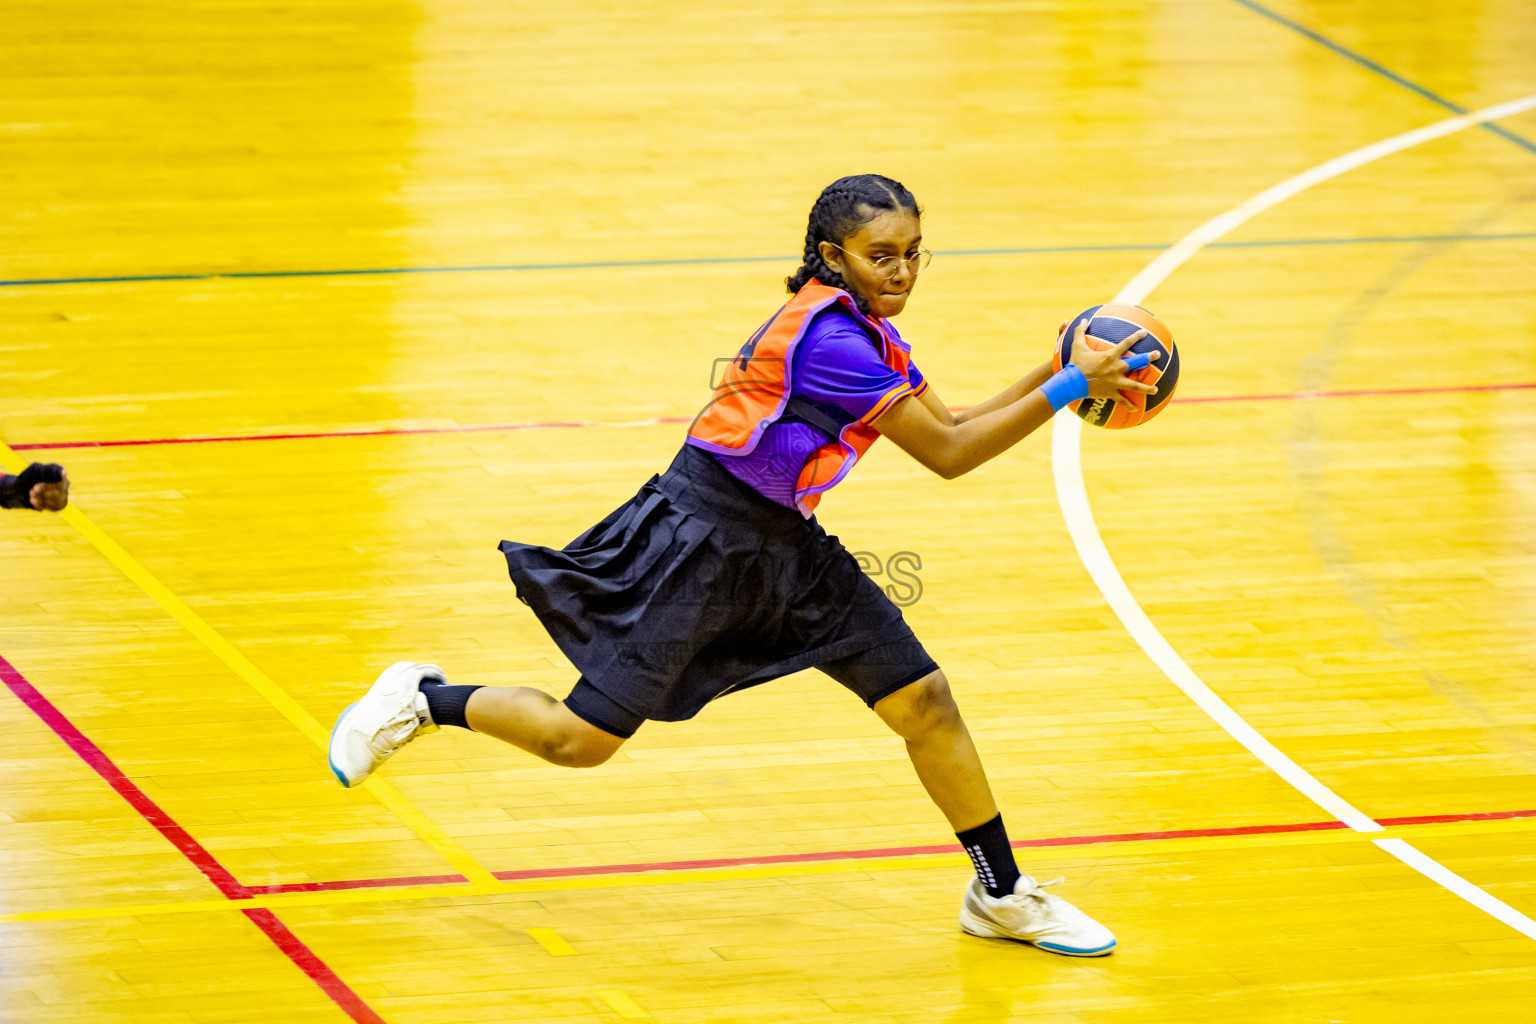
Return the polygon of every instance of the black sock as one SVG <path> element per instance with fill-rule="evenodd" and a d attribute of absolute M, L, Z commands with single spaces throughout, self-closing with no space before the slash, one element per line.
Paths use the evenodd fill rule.
<path fill-rule="evenodd" d="M 432 721 L 439 726 L 450 725 L 468 729 L 465 713 L 470 694 L 481 687 L 473 685 L 448 685 L 432 680 L 424 680 L 420 689 L 426 700 Z"/>
<path fill-rule="evenodd" d="M 988 822 L 969 830 L 957 833 L 957 837 L 972 860 L 978 877 L 990 896 L 997 898 L 1012 894 L 1020 876 L 1000 813 Z"/>

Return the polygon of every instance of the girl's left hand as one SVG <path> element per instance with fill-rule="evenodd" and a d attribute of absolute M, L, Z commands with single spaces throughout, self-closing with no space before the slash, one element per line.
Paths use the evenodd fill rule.
<path fill-rule="evenodd" d="M 1149 395 L 1157 393 L 1157 387 L 1126 377 L 1128 367 L 1123 357 L 1132 346 L 1148 334 L 1145 330 L 1139 330 L 1112 347 L 1100 350 L 1089 347 L 1086 338 L 1087 320 L 1079 322 L 1073 338 L 1071 361 L 1086 378 L 1090 398 L 1108 398 L 1125 407 L 1132 407 L 1132 402 L 1121 392 L 1134 391 Z M 1153 352 L 1150 357 L 1154 360 L 1161 358 L 1161 352 Z"/>

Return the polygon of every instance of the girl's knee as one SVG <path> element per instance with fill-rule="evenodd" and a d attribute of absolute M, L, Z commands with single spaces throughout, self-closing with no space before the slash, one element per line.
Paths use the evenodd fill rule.
<path fill-rule="evenodd" d="M 551 738 L 538 753 L 543 759 L 559 766 L 581 768 L 598 766 L 608 761 L 626 740 L 583 722 L 579 726 L 562 730 L 559 735 Z"/>
<path fill-rule="evenodd" d="M 891 728 L 905 739 L 912 739 L 937 729 L 949 729 L 960 725 L 961 717 L 943 670 L 936 670 L 877 702 L 873 708 Z"/>

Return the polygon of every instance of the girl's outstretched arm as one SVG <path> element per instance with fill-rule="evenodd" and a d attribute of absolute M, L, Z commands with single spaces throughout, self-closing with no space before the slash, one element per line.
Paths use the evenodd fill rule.
<path fill-rule="evenodd" d="M 1007 406 L 977 415 L 963 422 L 944 423 L 920 400 L 902 399 L 877 419 L 873 426 L 924 466 L 945 479 L 958 477 L 1003 452 L 1050 419 L 1054 410 L 1037 388 Z"/>
<path fill-rule="evenodd" d="M 946 422 L 922 401 L 900 400 L 872 425 L 923 465 L 945 479 L 958 477 L 1007 450 L 1052 417 L 1054 410 L 1034 378 L 1043 371 L 1039 368 L 994 399 Z M 1084 341 L 1082 324 L 1074 340 L 1072 360 L 1086 379 L 1091 397 L 1107 397 L 1122 403 L 1121 390 L 1155 393 L 1155 387 L 1125 377 L 1127 367 L 1122 355 L 1146 333 L 1139 331 L 1107 350 L 1090 350 Z"/>
<path fill-rule="evenodd" d="M 953 423 L 963 423 L 994 410 L 1007 407 L 1038 388 L 1052 376 L 1052 364 L 1048 362 L 1040 365 L 1000 393 L 976 405 L 952 414 Z M 921 397 L 926 398 L 933 392 L 931 384 Z"/>

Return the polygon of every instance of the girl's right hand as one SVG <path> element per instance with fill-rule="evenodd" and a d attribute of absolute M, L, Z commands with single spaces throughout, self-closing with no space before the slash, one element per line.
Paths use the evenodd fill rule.
<path fill-rule="evenodd" d="M 1112 347 L 1100 350 L 1091 349 L 1086 340 L 1087 319 L 1077 323 L 1072 342 L 1071 363 L 1076 366 L 1086 379 L 1090 398 L 1108 398 L 1125 407 L 1132 407 L 1132 403 L 1120 392 L 1132 391 L 1150 395 L 1157 393 L 1157 388 L 1126 376 L 1127 365 L 1122 356 L 1137 342 L 1146 336 L 1146 330 L 1139 330 Z M 1155 351 L 1149 355 L 1153 361 L 1160 359 L 1162 352 Z"/>

